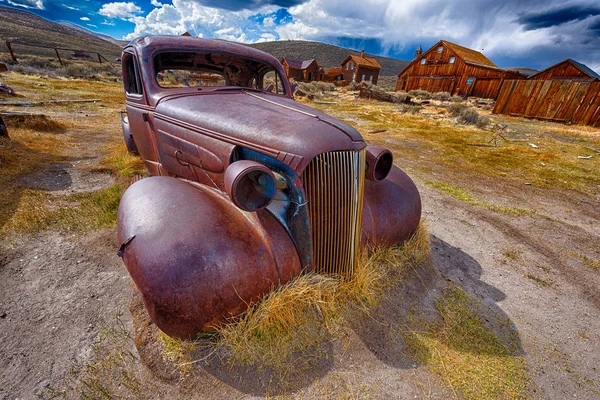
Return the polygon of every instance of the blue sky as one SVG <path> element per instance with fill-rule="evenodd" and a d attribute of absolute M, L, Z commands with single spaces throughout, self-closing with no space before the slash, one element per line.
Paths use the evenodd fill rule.
<path fill-rule="evenodd" d="M 211 37 L 244 42 L 254 42 L 291 39 L 320 41 L 359 50 L 364 48 L 369 53 L 404 59 L 412 59 L 415 48 L 421 44 L 425 50 L 442 38 L 481 51 L 500 67 L 520 66 L 541 69 L 567 58 L 574 58 L 600 73 L 600 1 L 524 0 L 401 0 L 249 0 L 143 0 L 121 1 L 91 0 L 0 0 L 0 4 L 30 11 L 53 21 L 68 21 L 97 32 L 104 33 L 119 39 L 130 39 L 143 34 L 180 34 L 188 30 L 194 36 Z"/>

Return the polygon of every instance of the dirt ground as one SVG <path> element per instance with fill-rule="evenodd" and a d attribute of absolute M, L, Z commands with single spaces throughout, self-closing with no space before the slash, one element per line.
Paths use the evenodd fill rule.
<path fill-rule="evenodd" d="M 501 199 L 503 203 L 536 210 L 536 214 L 513 216 L 459 200 L 424 184 L 427 177 L 421 167 L 430 155 L 423 150 L 419 158 L 404 158 L 397 151 L 395 163 L 414 178 L 422 196 L 423 212 L 431 234 L 432 265 L 410 274 L 396 292 L 387 297 L 371 319 L 358 323 L 341 338 L 331 342 L 307 375 L 291 383 L 287 390 L 270 392 L 268 378 L 262 371 L 233 371 L 219 364 L 199 365 L 194 379 L 175 380 L 166 365 L 144 366 L 133 342 L 134 330 L 129 305 L 132 291 L 130 279 L 117 253 L 115 227 L 85 232 L 54 230 L 0 237 L 0 399 L 27 399 L 81 396 L 81 366 L 94 376 L 99 373 L 87 364 L 95 363 L 108 334 L 121 327 L 120 342 L 132 357 L 126 369 L 132 374 L 135 388 L 117 387 L 113 397 L 166 398 L 260 398 L 279 395 L 301 398 L 449 398 L 458 397 L 439 377 L 405 353 L 402 340 L 388 336 L 383 327 L 401 319 L 398 315 L 430 303 L 430 299 L 450 284 L 458 286 L 485 306 L 488 318 L 507 321 L 499 328 L 516 337 L 515 353 L 524 357 L 531 382 L 527 393 L 530 398 L 557 399 L 600 399 L 600 271 L 582 261 L 581 254 L 592 260 L 600 260 L 600 187 L 593 196 L 527 186 L 515 187 L 487 181 L 476 182 L 487 198 Z M 96 191 L 114 184 L 114 178 L 108 173 L 93 170 L 103 160 L 102 147 L 119 134 L 118 116 L 114 116 L 113 123 L 93 131 L 71 128 L 60 134 L 70 136 L 74 145 L 64 150 L 65 162 L 19 178 L 19 184 L 53 193 Z M 372 143 L 386 144 L 396 139 L 382 135 L 366 137 Z M 134 313 L 143 321 L 139 308 Z"/>

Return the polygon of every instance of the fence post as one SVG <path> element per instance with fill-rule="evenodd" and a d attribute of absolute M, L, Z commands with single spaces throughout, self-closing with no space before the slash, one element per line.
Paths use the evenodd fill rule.
<path fill-rule="evenodd" d="M 18 63 L 16 56 L 15 56 L 10 42 L 8 41 L 6 41 L 6 45 L 11 56 L 13 61 L 16 63 Z"/>
<path fill-rule="evenodd" d="M 59 54 L 58 49 L 55 48 L 55 50 L 54 48 L 55 52 L 60 64 L 61 64 L 62 67 L 63 65 L 63 63 L 61 59 Z"/>
<path fill-rule="evenodd" d="M 98 58 L 98 61 L 101 65 L 102 63 L 101 57 L 99 53 L 96 53 Z"/>

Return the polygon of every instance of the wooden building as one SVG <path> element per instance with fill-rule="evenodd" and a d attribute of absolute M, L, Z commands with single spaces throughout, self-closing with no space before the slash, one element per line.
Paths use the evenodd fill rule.
<path fill-rule="evenodd" d="M 573 60 L 568 59 L 535 74 L 525 81 L 521 80 L 506 80 L 502 86 L 493 111 L 495 113 L 567 123 L 579 124 L 600 127 L 600 76 L 588 67 Z"/>
<path fill-rule="evenodd" d="M 599 75 L 584 64 L 583 64 L 571 59 L 567 59 L 543 70 L 535 74 L 531 75 L 528 79 L 535 80 L 551 80 L 562 79 L 584 81 L 589 81 L 589 82 L 600 79 Z"/>
<path fill-rule="evenodd" d="M 300 60 L 287 57 L 283 57 L 281 62 L 289 79 L 293 79 L 299 82 L 307 82 L 319 80 L 323 80 L 325 73 L 324 69 L 320 67 L 315 59 L 307 60 Z"/>
<path fill-rule="evenodd" d="M 343 76 L 343 71 L 341 67 L 333 67 L 325 70 L 325 73 L 324 80 L 330 82 L 338 82 L 343 81 L 344 77 Z"/>
<path fill-rule="evenodd" d="M 453 95 L 482 97 L 495 99 L 499 92 L 503 79 L 525 79 L 525 76 L 515 71 L 510 71 L 499 68 L 480 52 L 447 41 L 441 40 L 428 50 L 423 53 L 416 51 L 415 58 L 399 75 L 395 91 L 424 90 L 431 92 L 448 92 Z"/>
<path fill-rule="evenodd" d="M 354 55 L 349 55 L 341 64 L 343 80 L 347 82 L 368 82 L 373 84 L 377 84 L 379 73 L 382 67 L 374 58 L 366 57 L 364 50 L 362 50 L 360 56 Z"/>

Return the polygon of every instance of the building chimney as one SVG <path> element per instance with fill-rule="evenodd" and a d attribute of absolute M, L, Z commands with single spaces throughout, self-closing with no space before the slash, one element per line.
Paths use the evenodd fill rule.
<path fill-rule="evenodd" d="M 415 52 L 414 55 L 414 59 L 415 59 L 419 58 L 422 54 L 423 52 L 422 47 L 420 44 L 418 48 Z"/>
<path fill-rule="evenodd" d="M 361 50 L 361 58 L 365 58 L 365 51 L 363 50 Z"/>

